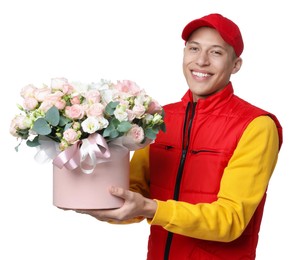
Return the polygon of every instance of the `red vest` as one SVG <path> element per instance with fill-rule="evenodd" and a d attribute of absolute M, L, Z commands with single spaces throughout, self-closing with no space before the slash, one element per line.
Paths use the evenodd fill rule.
<path fill-rule="evenodd" d="M 164 106 L 165 113 L 166 133 L 159 133 L 155 142 L 150 147 L 150 168 L 151 172 L 150 189 L 152 198 L 165 201 L 169 199 L 184 201 L 195 204 L 202 202 L 210 203 L 216 201 L 220 183 L 224 169 L 227 165 L 247 125 L 255 118 L 262 115 L 267 115 L 273 118 L 277 125 L 281 144 L 282 140 L 282 129 L 275 116 L 252 105 L 234 95 L 231 82 L 225 89 L 206 99 L 200 100 L 194 105 L 189 90 L 180 102 Z M 236 260 L 255 259 L 255 255 L 259 231 L 265 200 L 265 195 L 254 215 L 243 234 L 237 239 L 231 242 L 219 242 L 202 240 L 170 233 L 159 226 L 151 226 L 148 250 L 148 260 L 192 260 L 196 259 L 209 260 Z"/>

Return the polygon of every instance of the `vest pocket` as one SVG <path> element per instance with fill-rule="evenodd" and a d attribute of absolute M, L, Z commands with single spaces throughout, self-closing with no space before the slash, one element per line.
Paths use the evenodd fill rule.
<path fill-rule="evenodd" d="M 219 150 L 203 149 L 199 149 L 197 150 L 190 150 L 187 155 L 186 161 L 184 167 L 184 173 L 182 177 L 183 187 L 183 192 L 190 193 L 192 197 L 195 192 L 202 194 L 202 197 L 205 196 L 204 200 L 208 202 L 216 197 L 220 187 L 220 181 L 223 175 L 224 170 L 228 163 L 230 156 L 229 154 Z"/>
<path fill-rule="evenodd" d="M 176 178 L 180 160 L 181 156 L 181 150 L 169 145 L 159 144 L 158 143 L 150 145 L 150 187 L 151 195 L 159 199 L 171 199 L 173 196 L 173 192 L 175 185 L 175 178 Z"/>
<path fill-rule="evenodd" d="M 190 150 L 190 153 L 194 155 L 194 154 L 207 153 L 218 154 L 222 154 L 222 152 L 220 151 L 205 149 L 200 149 L 202 150 Z"/>

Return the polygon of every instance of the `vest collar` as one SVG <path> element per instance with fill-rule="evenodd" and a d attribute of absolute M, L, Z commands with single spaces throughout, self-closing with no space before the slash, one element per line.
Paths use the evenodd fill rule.
<path fill-rule="evenodd" d="M 228 102 L 233 95 L 234 92 L 233 87 L 231 82 L 229 82 L 225 88 L 215 94 L 214 94 L 210 96 L 205 99 L 199 99 L 197 102 L 197 107 L 200 113 L 201 112 L 208 112 L 216 109 Z M 186 106 L 188 102 L 193 102 L 193 96 L 191 90 L 188 90 L 185 94 L 182 99 L 183 104 Z"/>

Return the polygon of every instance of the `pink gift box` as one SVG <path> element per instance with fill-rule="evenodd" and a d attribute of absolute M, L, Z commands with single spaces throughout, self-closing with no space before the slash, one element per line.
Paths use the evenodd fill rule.
<path fill-rule="evenodd" d="M 53 166 L 53 204 L 59 208 L 72 209 L 104 209 L 117 208 L 122 206 L 124 202 L 121 198 L 116 197 L 110 194 L 109 189 L 112 186 L 116 186 L 128 189 L 129 187 L 129 168 L 130 152 L 125 148 L 115 145 L 109 147 L 111 154 L 110 158 L 106 159 L 96 165 L 92 173 L 87 174 L 82 171 L 80 167 L 73 170 L 69 170 L 64 167 L 61 169 L 54 165 Z"/>

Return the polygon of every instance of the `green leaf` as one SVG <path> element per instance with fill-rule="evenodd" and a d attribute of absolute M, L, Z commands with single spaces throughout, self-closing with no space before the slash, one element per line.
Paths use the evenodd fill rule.
<path fill-rule="evenodd" d="M 151 128 L 147 128 L 146 130 L 145 128 L 145 136 L 150 139 L 152 140 L 156 139 L 156 134 L 157 136 L 158 131 Z"/>
<path fill-rule="evenodd" d="M 120 136 L 120 135 L 119 131 L 115 130 L 114 130 L 110 132 L 110 138 L 113 139 L 114 139 Z"/>
<path fill-rule="evenodd" d="M 36 137 L 31 141 L 29 140 L 26 141 L 27 146 L 31 147 L 35 147 L 40 145 L 39 141 L 38 140 L 38 136 Z"/>
<path fill-rule="evenodd" d="M 71 128 L 72 124 L 73 123 L 69 123 L 65 125 L 63 130 L 65 131 L 70 128 Z"/>
<path fill-rule="evenodd" d="M 111 103 L 110 101 L 108 105 L 114 109 L 115 109 L 120 102 L 118 101 L 111 101 Z"/>
<path fill-rule="evenodd" d="M 119 127 L 120 121 L 118 119 L 114 118 L 112 118 L 110 122 L 110 123 L 113 127 L 117 129 L 118 125 Z"/>
<path fill-rule="evenodd" d="M 58 125 L 60 121 L 60 117 L 58 108 L 54 106 L 53 106 L 46 112 L 45 117 L 46 121 L 51 125 L 53 126 L 57 126 Z"/>
<path fill-rule="evenodd" d="M 19 150 L 19 148 L 21 144 L 20 142 L 15 148 L 15 151 L 18 152 Z"/>
<path fill-rule="evenodd" d="M 120 134 L 118 130 L 116 128 L 116 124 L 114 123 L 117 123 L 116 120 L 112 120 L 115 122 L 110 122 L 110 123 L 106 129 L 104 129 L 103 133 L 103 137 L 113 139 L 119 136 L 120 136 Z"/>
<path fill-rule="evenodd" d="M 110 116 L 111 116 L 113 115 L 116 108 L 119 103 L 118 101 L 114 102 L 115 101 L 110 101 L 112 102 L 109 102 L 105 108 L 105 113 Z"/>
<path fill-rule="evenodd" d="M 113 124 L 109 124 L 107 128 L 104 129 L 103 133 L 103 137 L 110 137 L 112 131 L 116 130 Z"/>
<path fill-rule="evenodd" d="M 122 133 L 126 133 L 127 132 L 131 129 L 132 125 L 132 124 L 126 121 L 122 121 L 124 122 L 120 122 L 117 128 L 118 131 Z"/>
<path fill-rule="evenodd" d="M 32 129 L 38 134 L 43 135 L 47 135 L 51 133 L 51 128 L 50 126 L 44 118 L 38 118 L 35 122 Z"/>
<path fill-rule="evenodd" d="M 106 128 L 103 133 L 103 137 L 108 139 L 108 138 L 112 139 L 118 137 L 120 135 L 119 131 L 115 130 L 117 129 L 111 128 Z"/>
<path fill-rule="evenodd" d="M 17 132 L 18 136 L 19 136 L 23 139 L 27 139 L 29 136 L 29 129 L 18 129 Z"/>
<path fill-rule="evenodd" d="M 70 120 L 70 119 L 61 115 L 60 118 L 58 125 L 60 126 L 64 126 L 71 121 Z"/>
<path fill-rule="evenodd" d="M 112 118 L 109 122 L 109 124 L 106 129 L 108 130 L 106 131 L 111 131 L 116 130 L 120 123 L 121 122 L 117 119 L 116 118 Z"/>

